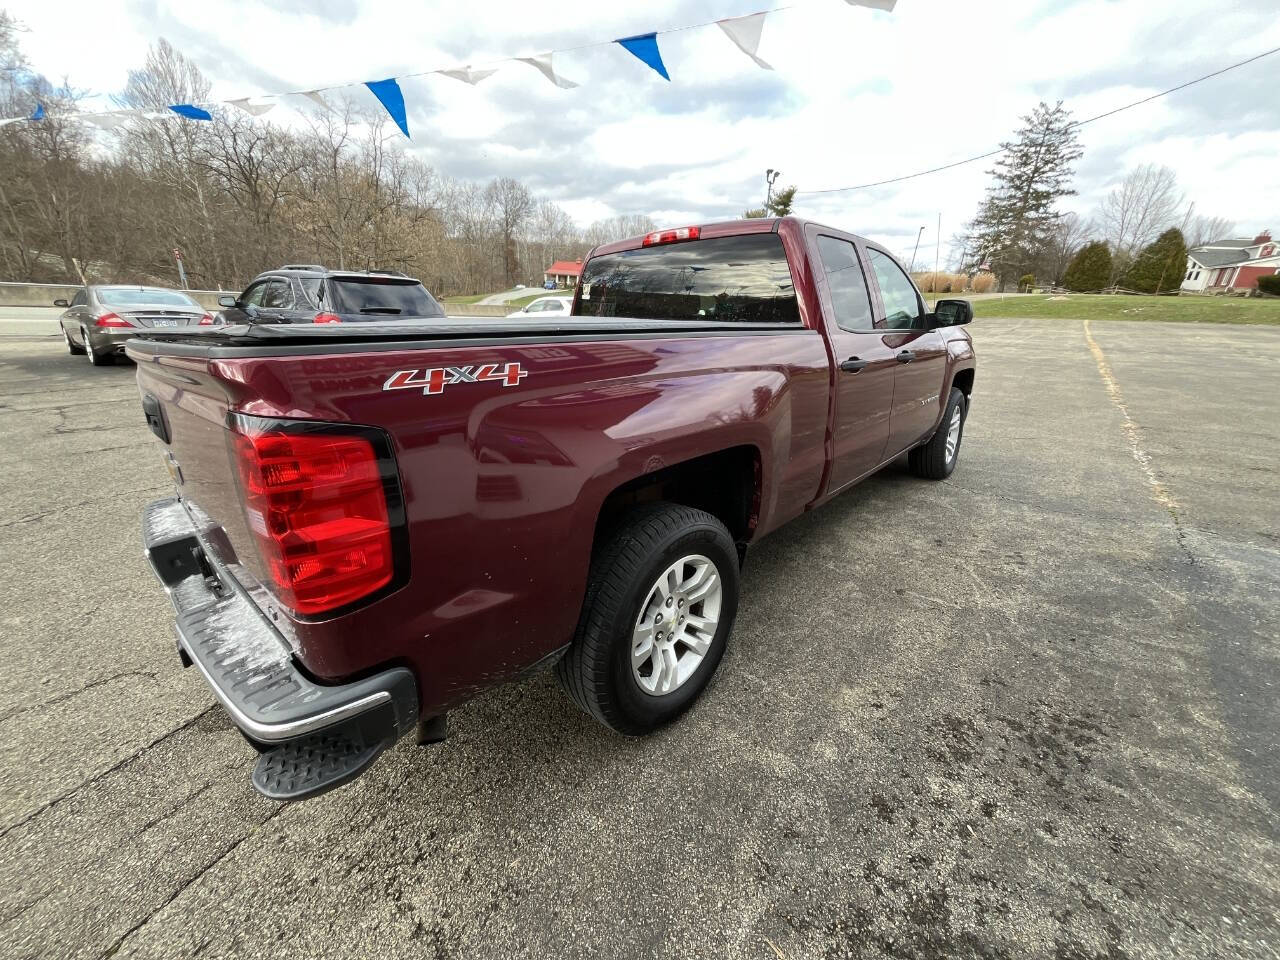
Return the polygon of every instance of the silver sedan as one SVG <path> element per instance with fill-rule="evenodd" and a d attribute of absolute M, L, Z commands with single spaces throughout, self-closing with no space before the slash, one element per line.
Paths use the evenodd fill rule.
<path fill-rule="evenodd" d="M 124 351 L 124 344 L 142 329 L 214 324 L 214 318 L 187 294 L 168 288 L 112 285 L 89 285 L 78 290 L 70 302 L 64 299 L 54 300 L 54 306 L 67 308 L 58 320 L 68 352 L 73 355 L 86 355 L 94 366 L 109 364 Z"/>

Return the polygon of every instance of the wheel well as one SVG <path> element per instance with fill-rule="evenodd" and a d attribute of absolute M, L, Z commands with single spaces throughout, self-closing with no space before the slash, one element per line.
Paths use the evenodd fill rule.
<path fill-rule="evenodd" d="M 659 469 L 629 481 L 609 494 L 602 506 L 596 527 L 598 543 L 600 531 L 609 527 L 620 512 L 634 504 L 655 501 L 673 502 L 703 510 L 717 517 L 727 528 L 740 547 L 750 539 L 759 513 L 760 457 L 756 447 L 742 446 L 727 449 Z"/>
<path fill-rule="evenodd" d="M 965 394 L 966 398 L 971 397 L 974 379 L 974 369 L 966 369 L 957 372 L 954 376 L 953 381 L 953 386 L 959 389 Z"/>

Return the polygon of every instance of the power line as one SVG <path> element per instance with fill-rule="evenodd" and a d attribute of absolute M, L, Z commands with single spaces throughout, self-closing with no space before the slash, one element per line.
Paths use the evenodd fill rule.
<path fill-rule="evenodd" d="M 1280 51 L 1280 47 L 1276 47 L 1241 61 L 1147 97 L 1083 120 L 1070 122 L 1067 128 L 1080 127 L 1150 102 L 1269 56 Z M 796 193 L 810 195 L 843 192 L 865 189 L 909 180 L 997 156 L 1003 152 L 1003 148 L 910 174 L 878 181 L 844 187 L 813 190 L 801 190 Z"/>

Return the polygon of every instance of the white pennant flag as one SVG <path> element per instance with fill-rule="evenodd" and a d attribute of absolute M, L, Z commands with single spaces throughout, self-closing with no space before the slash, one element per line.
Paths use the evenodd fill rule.
<path fill-rule="evenodd" d="M 772 66 L 757 55 L 766 12 L 761 12 L 745 16 L 717 21 L 718 25 L 737 47 L 760 67 L 764 69 L 773 70 Z"/>
<path fill-rule="evenodd" d="M 18 117 L 14 118 L 7 118 L 0 121 L 0 127 L 2 127 L 28 118 L 24 117 Z"/>
<path fill-rule="evenodd" d="M 497 69 L 474 69 L 469 65 L 459 69 L 447 69 L 434 71 L 443 75 L 474 85 L 495 73 Z"/>
<path fill-rule="evenodd" d="M 269 103 L 259 104 L 253 104 L 249 102 L 250 97 L 226 101 L 231 105 L 244 112 L 252 116 L 261 116 L 271 110 L 276 105 L 274 101 Z"/>
<path fill-rule="evenodd" d="M 131 110 L 97 114 L 85 114 L 80 116 L 81 119 L 103 130 L 116 130 L 130 120 L 141 115 L 139 111 Z"/>
<path fill-rule="evenodd" d="M 298 95 L 306 98 L 326 112 L 333 112 L 333 108 L 318 90 L 312 90 L 299 93 Z"/>
<path fill-rule="evenodd" d="M 556 86 L 565 89 L 570 89 L 578 87 L 578 83 L 557 75 L 552 63 L 553 53 L 549 52 L 532 57 L 522 57 L 514 58 L 534 67 Z"/>
<path fill-rule="evenodd" d="M 849 5 L 860 6 L 892 12 L 896 4 L 896 0 L 845 0 Z"/>

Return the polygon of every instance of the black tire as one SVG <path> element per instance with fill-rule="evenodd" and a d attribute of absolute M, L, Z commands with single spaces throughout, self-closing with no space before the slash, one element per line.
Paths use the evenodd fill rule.
<path fill-rule="evenodd" d="M 79 356 L 85 354 L 85 348 L 82 346 L 77 346 L 71 339 L 65 327 L 61 327 L 62 334 L 69 354 L 75 356 Z"/>
<path fill-rule="evenodd" d="M 926 443 L 911 450 L 908 455 L 910 469 L 919 477 L 938 480 L 947 478 L 953 472 L 959 457 L 968 407 L 967 399 L 961 389 L 952 387 L 941 421 L 934 435 Z M 953 456 L 947 457 L 947 441 L 950 425 L 957 409 L 959 413 L 959 431 Z"/>
<path fill-rule="evenodd" d="M 739 563 L 734 541 L 722 522 L 704 511 L 667 502 L 638 506 L 620 517 L 594 551 L 581 617 L 571 647 L 555 668 L 563 689 L 582 709 L 618 733 L 636 736 L 646 734 L 676 718 L 692 704 L 711 678 L 723 655 L 739 601 Z M 714 636 L 695 672 L 672 692 L 658 696 L 643 691 L 631 667 L 632 633 L 643 606 L 663 571 L 689 553 L 701 555 L 713 563 L 720 578 L 721 595 L 719 619 Z"/>
<path fill-rule="evenodd" d="M 114 365 L 114 354 L 110 352 L 101 352 L 93 348 L 90 338 L 86 329 L 81 327 L 82 338 L 84 346 L 83 352 L 87 353 L 90 364 L 95 367 L 102 366 Z"/>

